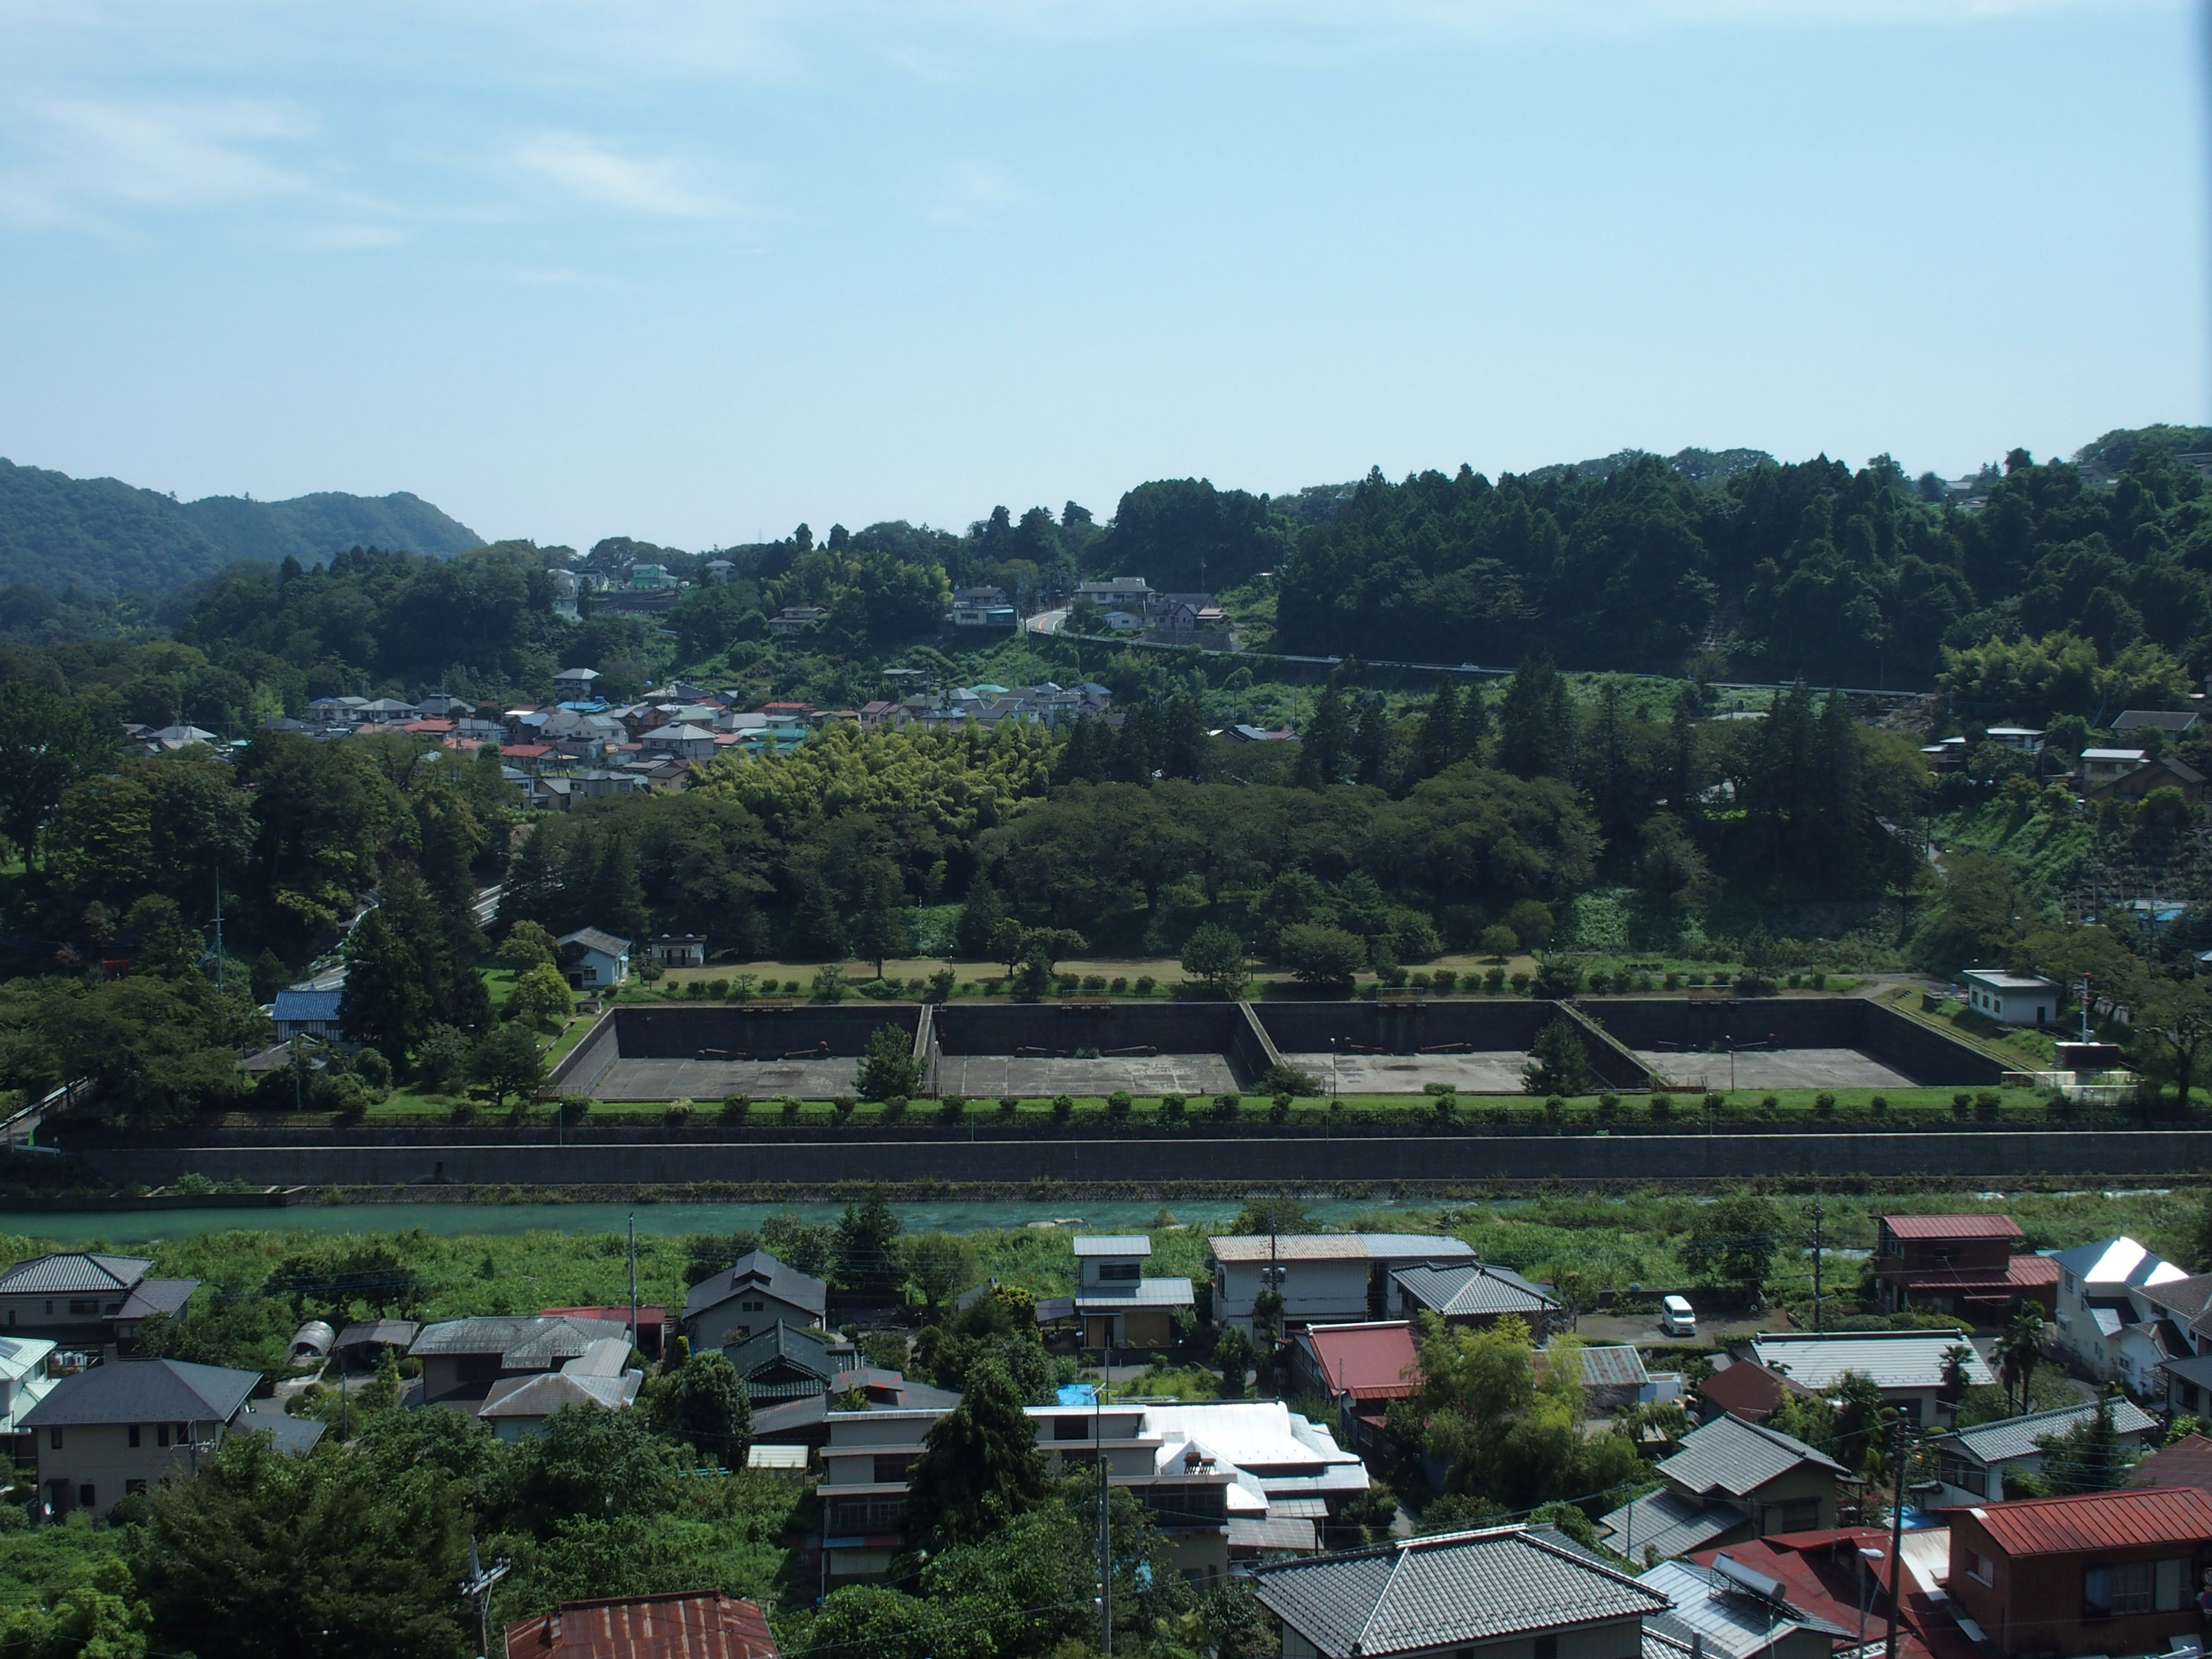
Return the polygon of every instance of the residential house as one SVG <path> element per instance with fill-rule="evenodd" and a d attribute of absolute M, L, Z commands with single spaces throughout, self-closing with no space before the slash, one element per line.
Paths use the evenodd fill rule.
<path fill-rule="evenodd" d="M 583 1352 L 562 1362 L 557 1371 L 503 1377 L 493 1382 L 476 1415 L 502 1440 L 512 1442 L 544 1433 L 546 1422 L 556 1412 L 571 1406 L 596 1409 L 621 1410 L 635 1405 L 645 1373 L 627 1367 L 631 1347 L 626 1336 L 598 1338 L 587 1343 Z"/>
<path fill-rule="evenodd" d="M 2093 747 L 2082 750 L 2078 759 L 2079 777 L 2085 791 L 2113 782 L 2146 763 L 2149 757 L 2148 752 L 2141 748 Z"/>
<path fill-rule="evenodd" d="M 697 935 L 672 935 L 665 933 L 649 943 L 648 949 L 653 963 L 663 968 L 702 968 L 706 965 L 707 938 Z"/>
<path fill-rule="evenodd" d="M 1848 1642 L 1853 1632 L 1791 1601 L 1787 1587 L 1778 1578 L 1723 1550 L 1712 1552 L 1707 1563 L 1682 1559 L 1663 1561 L 1644 1571 L 1638 1582 L 1666 1595 L 1672 1605 L 1650 1617 L 1649 1627 L 1717 1659 L 1831 1659 L 1840 1638 Z"/>
<path fill-rule="evenodd" d="M 2200 726 L 2200 714 L 2195 711 L 2156 711 L 2129 709 L 2123 711 L 2110 722 L 2107 728 L 2117 736 L 2124 736 L 2139 729 L 2148 728 L 2171 738 L 2196 729 Z"/>
<path fill-rule="evenodd" d="M 600 676 L 598 671 L 581 667 L 567 669 L 556 673 L 553 680 L 556 698 L 561 701 L 587 700 L 592 696 L 592 684 Z"/>
<path fill-rule="evenodd" d="M 2094 800 L 2140 800 L 2157 789 L 2176 788 L 2191 804 L 2203 801 L 2206 780 L 2203 774 L 2172 756 L 2146 759 L 2142 763 L 2084 791 L 2086 798 Z"/>
<path fill-rule="evenodd" d="M 2147 1292 L 2189 1277 L 2183 1269 L 2160 1259 L 2133 1239 L 2118 1235 L 2054 1254 L 2060 1272 L 2056 1314 L 2056 1346 L 2061 1355 L 2100 1379 L 2117 1378 L 2131 1391 L 2148 1394 L 2164 1390 L 2160 1368 L 2179 1353 L 2179 1333 L 2157 1330 L 2172 1318 Z"/>
<path fill-rule="evenodd" d="M 1996 1375 L 1960 1333 L 1936 1330 L 1823 1334 L 1765 1333 L 1749 1338 L 1747 1356 L 1825 1396 L 1835 1393 L 1846 1372 L 1861 1373 L 1874 1381 L 1884 1401 L 1911 1424 L 1935 1425 L 1938 1406 L 1949 1406 L 1952 1390 L 1947 1380 L 1948 1356 L 1955 1347 L 1966 1349 L 1960 1368 L 1967 1386 L 1995 1384 Z"/>
<path fill-rule="evenodd" d="M 956 629 L 1014 628 L 1019 619 L 1015 607 L 1001 588 L 991 586 L 962 588 L 955 591 L 949 620 Z"/>
<path fill-rule="evenodd" d="M 594 991 L 621 985 L 629 977 L 630 941 L 588 926 L 562 937 L 557 942 L 567 978 L 574 988 Z"/>
<path fill-rule="evenodd" d="M 1133 608 L 1141 614 L 1152 591 L 1144 577 L 1122 576 L 1083 581 L 1078 585 L 1074 599 L 1077 603 L 1087 600 L 1103 610 Z"/>
<path fill-rule="evenodd" d="M 1532 1371 L 1540 1380 L 1556 1356 L 1571 1355 L 1583 1393 L 1585 1406 L 1594 1415 L 1612 1413 L 1631 1404 L 1658 1399 L 1664 1387 L 1667 1398 L 1679 1398 L 1679 1381 L 1674 1377 L 1656 1378 L 1648 1372 L 1639 1351 L 1632 1344 L 1587 1344 L 1573 1340 L 1562 1346 L 1555 1340 L 1552 1346 L 1538 1350 L 1532 1357 Z"/>
<path fill-rule="evenodd" d="M 2191 1487 L 2212 1496 L 2212 1439 L 2193 1432 L 2148 1455 L 2129 1471 L 2130 1486 Z"/>
<path fill-rule="evenodd" d="M 2043 748 L 2045 732 L 2043 729 L 2007 726 L 1988 727 L 1985 732 L 1986 740 L 2031 755 L 2039 754 Z"/>
<path fill-rule="evenodd" d="M 631 1345 L 648 1360 L 658 1365 L 672 1349 L 676 1329 L 665 1304 L 641 1303 L 633 1310 L 629 1304 L 600 1304 L 544 1308 L 538 1311 L 544 1316 L 595 1321 L 621 1324 L 633 1329 Z"/>
<path fill-rule="evenodd" d="M 795 1269 L 765 1251 L 755 1250 L 740 1258 L 732 1267 L 690 1287 L 682 1322 L 694 1352 L 726 1346 L 779 1322 L 804 1327 L 824 1324 L 828 1288 L 824 1281 Z"/>
<path fill-rule="evenodd" d="M 1213 1316 L 1219 1323 L 1251 1333 L 1254 1301 L 1261 1291 L 1273 1288 L 1283 1298 L 1282 1317 L 1289 1331 L 1313 1323 L 1347 1323 L 1383 1319 L 1393 1310 L 1392 1273 L 1404 1267 L 1474 1260 L 1474 1250 L 1462 1241 L 1433 1235 L 1375 1234 L 1275 1234 L 1220 1236 L 1208 1239 L 1214 1264 Z"/>
<path fill-rule="evenodd" d="M 332 1351 L 343 1370 L 358 1373 L 374 1370 L 386 1350 L 403 1356 L 410 1350 L 422 1329 L 418 1322 L 397 1319 L 378 1318 L 349 1324 L 337 1334 Z"/>
<path fill-rule="evenodd" d="M 2051 1023 L 2061 1008 L 2064 999 L 2059 987 L 2045 978 L 1989 969 L 1966 969 L 1960 975 L 1971 1006 L 1991 1019 L 2005 1024 L 2041 1026 Z"/>
<path fill-rule="evenodd" d="M 1881 1218 L 1871 1268 L 1881 1307 L 1893 1312 L 1907 1307 L 1930 1308 L 1984 1325 L 2002 1323 L 2023 1304 L 2033 1303 L 2047 1319 L 2054 1315 L 2060 1269 L 2051 1258 L 2027 1252 L 2025 1234 L 2008 1215 L 1892 1215 Z"/>
<path fill-rule="evenodd" d="M 335 1046 L 343 1042 L 340 1029 L 341 990 L 286 988 L 276 993 L 271 1010 L 278 1044 L 286 1044 L 299 1037 Z"/>
<path fill-rule="evenodd" d="M 1808 1400 L 1818 1398 L 1814 1392 L 1785 1375 L 1745 1358 L 1720 1364 L 1714 1373 L 1698 1385 L 1698 1409 L 1701 1420 L 1708 1422 L 1725 1413 L 1754 1423 L 1765 1423 L 1780 1406 L 1784 1398 L 1791 1395 Z"/>
<path fill-rule="evenodd" d="M 1893 1540 L 1887 1528 L 1862 1526 L 1774 1536 L 1694 1551 L 1681 1560 L 1728 1577 L 1728 1585 L 1679 1583 L 1675 1608 L 1650 1626 L 1680 1643 L 1675 1659 L 1690 1650 L 1681 1632 L 1690 1630 L 1705 1652 L 1745 1653 L 1743 1626 L 1735 1620 L 1718 1631 L 1702 1626 L 1698 1604 L 1735 1602 L 1735 1613 L 1759 1615 L 1763 1600 L 1783 1619 L 1808 1618 L 1842 1634 L 1828 1636 L 1837 1659 L 1869 1659 L 1887 1638 L 1887 1572 Z M 1974 1659 L 1974 1650 L 1928 1593 L 1934 1591 L 1948 1563 L 1948 1529 L 1933 1527 L 1906 1534 L 1906 1591 L 1899 1607 L 1898 1659 Z M 1668 1584 L 1668 1578 L 1647 1571 L 1644 1582 Z"/>
<path fill-rule="evenodd" d="M 1653 1470 L 1665 1484 L 1662 1489 L 1614 1509 L 1598 1522 L 1610 1547 L 1633 1560 L 1665 1558 L 1770 1534 L 1809 1532 L 1836 1525 L 1841 1490 L 1856 1480 L 1837 1460 L 1778 1430 L 1724 1413 L 1686 1434 L 1674 1455 L 1659 1462 Z"/>
<path fill-rule="evenodd" d="M 1254 1577 L 1257 1597 L 1283 1626 L 1283 1659 L 1374 1659 L 1380 1655 L 1427 1659 L 1637 1659 L 1644 1650 L 1644 1622 L 1669 1605 L 1666 1595 L 1596 1558 L 1549 1527 L 1523 1524 L 1399 1540 L 1368 1548 L 1260 1566 Z"/>
<path fill-rule="evenodd" d="M 641 741 L 646 753 L 658 759 L 690 763 L 711 759 L 715 752 L 715 733 L 709 728 L 690 724 L 662 726 L 646 732 Z"/>
<path fill-rule="evenodd" d="M 2192 1487 L 2158 1487 L 1988 1504 L 1957 1510 L 1951 1517 L 1951 1569 L 1947 1588 L 1963 1629 L 1988 1651 L 2001 1656 L 2159 1653 L 2202 1637 L 2203 1620 L 2197 1596 L 2212 1539 L 2212 1497 Z"/>
<path fill-rule="evenodd" d="M 1486 1328 L 1508 1315 L 1521 1320 L 1540 1343 L 1561 1304 L 1542 1287 L 1504 1267 L 1471 1260 L 1442 1264 L 1422 1264 L 1398 1269 L 1390 1277 L 1400 1316 L 1412 1321 L 1424 1312 L 1434 1313 L 1448 1325 Z"/>
<path fill-rule="evenodd" d="M 1165 1350 L 1175 1340 L 1173 1313 L 1195 1304 L 1191 1280 L 1182 1277 L 1146 1278 L 1142 1267 L 1151 1252 L 1151 1241 L 1146 1235 L 1076 1237 L 1073 1242 L 1079 1274 L 1072 1312 L 1079 1322 L 1082 1346 L 1089 1350 L 1121 1349 Z"/>
<path fill-rule="evenodd" d="M 832 1410 L 827 1413 L 828 1432 L 819 1452 L 823 1477 L 817 1491 L 823 1522 L 821 1581 L 825 1589 L 884 1578 L 902 1547 L 908 1471 L 922 1452 L 927 1433 L 944 1413 L 933 1407 L 902 1409 Z"/>
<path fill-rule="evenodd" d="M 1171 1479 L 1176 1471 L 1210 1463 L 1234 1477 L 1227 1496 L 1231 1559 L 1249 1559 L 1275 1551 L 1314 1549 L 1319 1542 L 1317 1529 L 1370 1487 L 1367 1471 L 1357 1452 L 1341 1447 L 1326 1425 L 1316 1424 L 1276 1401 L 1224 1401 L 1194 1403 L 1164 1402 L 1144 1407 L 1143 1433 L 1159 1441 L 1155 1478 Z M 1036 1407 L 1033 1418 L 1054 1409 Z"/>
<path fill-rule="evenodd" d="M 47 1255 L 16 1263 L 0 1276 L 0 1326 L 8 1336 L 47 1337 L 67 1346 L 121 1351 L 134 1343 L 143 1319 L 155 1313 L 175 1314 L 182 1310 L 199 1285 L 198 1280 L 149 1278 L 149 1259 L 70 1251 Z"/>
<path fill-rule="evenodd" d="M 262 1378 L 257 1372 L 159 1358 L 102 1364 L 62 1378 L 20 1420 L 35 1437 L 40 1485 L 46 1506 L 57 1515 L 76 1510 L 101 1518 L 126 1494 L 143 1492 L 176 1470 L 190 1473 L 232 1432 L 267 1431 L 282 1450 L 305 1451 L 325 1429 L 319 1421 L 250 1412 L 249 1399 Z"/>
<path fill-rule="evenodd" d="M 767 619 L 767 627 L 770 632 L 781 636 L 793 636 L 805 633 L 817 625 L 829 614 L 826 608 L 818 606 L 787 606 L 781 608 L 778 615 Z"/>
<path fill-rule="evenodd" d="M 858 1349 L 842 1337 L 816 1327 L 796 1325 L 781 1321 L 730 1340 L 723 1348 L 756 1409 L 782 1401 L 819 1396 L 830 1391 L 836 1378 L 853 1371 L 862 1364 Z"/>
<path fill-rule="evenodd" d="M 836 1375 L 826 1391 L 755 1407 L 750 1422 L 756 1448 L 767 1443 L 789 1448 L 798 1454 L 796 1467 L 804 1469 L 809 1452 L 829 1443 L 831 1417 L 837 1412 L 854 1409 L 856 1400 L 868 1411 L 924 1411 L 940 1415 L 958 1407 L 961 1395 L 908 1379 L 897 1371 L 861 1366 Z M 791 1462 L 778 1462 L 777 1468 L 794 1467 Z"/>
<path fill-rule="evenodd" d="M 2100 1407 L 2087 1401 L 1954 1431 L 1934 1440 L 1929 1448 L 1936 1454 L 1941 1489 L 1933 1506 L 1943 1508 L 1967 1505 L 2006 1497 L 2005 1479 L 2040 1473 L 2045 1463 L 2042 1440 L 2066 1433 L 2094 1417 Z M 2113 1407 L 2114 1428 L 2134 1459 L 2163 1431 L 2159 1422 L 2129 1401 L 2120 1400 Z"/>
<path fill-rule="evenodd" d="M 778 1659 L 775 1640 L 757 1603 L 712 1589 L 630 1597 L 560 1601 L 553 1612 L 507 1625 L 504 1651 L 512 1659 Z"/>
<path fill-rule="evenodd" d="M 421 1401 L 426 1404 L 451 1403 L 472 1407 L 484 1402 L 495 1384 L 506 1378 L 533 1376 L 549 1372 L 584 1354 L 595 1341 L 618 1339 L 628 1347 L 629 1328 L 617 1322 L 543 1316 L 495 1316 L 466 1317 L 424 1325 L 410 1348 L 409 1356 L 421 1363 Z"/>
<path fill-rule="evenodd" d="M 58 1378 L 51 1366 L 58 1345 L 44 1338 L 0 1339 L 0 1454 L 9 1455 L 16 1464 L 29 1464 L 36 1460 L 30 1433 L 21 1419 L 51 1390 Z"/>
<path fill-rule="evenodd" d="M 1389 1402 L 1411 1396 L 1419 1385 L 1417 1346 L 1411 1325 L 1405 1320 L 1307 1327 L 1294 1336 L 1290 1347 L 1293 1390 L 1299 1394 L 1328 1396 L 1334 1405 L 1336 1436 L 1366 1457 L 1381 1453 Z"/>

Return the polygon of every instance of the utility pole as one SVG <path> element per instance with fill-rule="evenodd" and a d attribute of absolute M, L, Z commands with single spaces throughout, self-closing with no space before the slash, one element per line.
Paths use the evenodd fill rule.
<path fill-rule="evenodd" d="M 215 866 L 215 911 L 214 924 L 216 964 L 216 981 L 219 994 L 223 990 L 223 939 L 222 892 L 220 878 L 220 866 L 218 861 Z"/>
<path fill-rule="evenodd" d="M 474 1604 L 479 1626 L 478 1659 L 488 1659 L 489 1650 L 489 1606 L 494 1585 L 510 1570 L 511 1562 L 503 1559 L 487 1569 L 481 1563 L 473 1534 L 470 1540 L 469 1577 L 459 1586 L 460 1594 Z"/>
<path fill-rule="evenodd" d="M 1099 1386 L 1094 1390 L 1094 1452 L 1099 1467 L 1099 1513 L 1097 1541 L 1099 1569 L 1102 1653 L 1110 1656 L 1112 1650 L 1110 1492 L 1107 1456 L 1103 1445 L 1103 1399 L 1110 1373 L 1111 1340 L 1103 1346 Z"/>
<path fill-rule="evenodd" d="M 1893 1509 L 1890 1566 L 1891 1581 L 1885 1659 L 1897 1659 L 1899 1632 L 1899 1615 L 1903 1569 L 1901 1548 L 1905 1487 L 1911 1457 L 1905 1425 L 1900 1416 L 1894 1427 L 1893 1451 L 1896 1470 Z"/>
<path fill-rule="evenodd" d="M 1823 1331 L 1822 1267 L 1823 1264 L 1822 1232 L 1823 1208 L 1820 1196 L 1816 1188 L 1814 1209 L 1814 1306 L 1816 1334 Z"/>
<path fill-rule="evenodd" d="M 635 1238 L 635 1216 L 633 1211 L 628 1219 L 628 1266 L 629 1316 L 629 1340 L 632 1350 L 638 1349 L 638 1304 Z"/>

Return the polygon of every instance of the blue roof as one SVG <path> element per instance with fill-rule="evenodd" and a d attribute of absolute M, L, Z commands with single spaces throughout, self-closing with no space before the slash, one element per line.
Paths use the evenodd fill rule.
<path fill-rule="evenodd" d="M 278 991 L 274 1006 L 274 1018 L 280 1021 L 307 1022 L 335 1021 L 338 1017 L 343 992 L 338 990 L 288 990 Z"/>

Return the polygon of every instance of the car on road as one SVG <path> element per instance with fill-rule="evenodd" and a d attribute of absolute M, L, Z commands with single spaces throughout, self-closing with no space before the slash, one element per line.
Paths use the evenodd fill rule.
<path fill-rule="evenodd" d="M 1693 1309 L 1686 1298 L 1678 1295 L 1668 1295 L 1662 1298 L 1660 1325 L 1662 1334 L 1673 1337 L 1694 1337 L 1696 1334 L 1696 1320 Z"/>

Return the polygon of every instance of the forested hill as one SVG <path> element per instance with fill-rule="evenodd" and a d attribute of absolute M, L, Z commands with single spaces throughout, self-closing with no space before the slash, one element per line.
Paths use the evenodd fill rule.
<path fill-rule="evenodd" d="M 186 503 L 110 478 L 84 479 L 0 459 L 0 586 L 20 582 L 54 591 L 161 592 L 213 574 L 237 559 L 279 562 L 289 555 L 310 566 L 353 545 L 381 546 L 442 556 L 482 544 L 484 538 L 420 498 L 404 491 L 376 499 L 328 491 L 270 503 L 217 495 Z"/>

